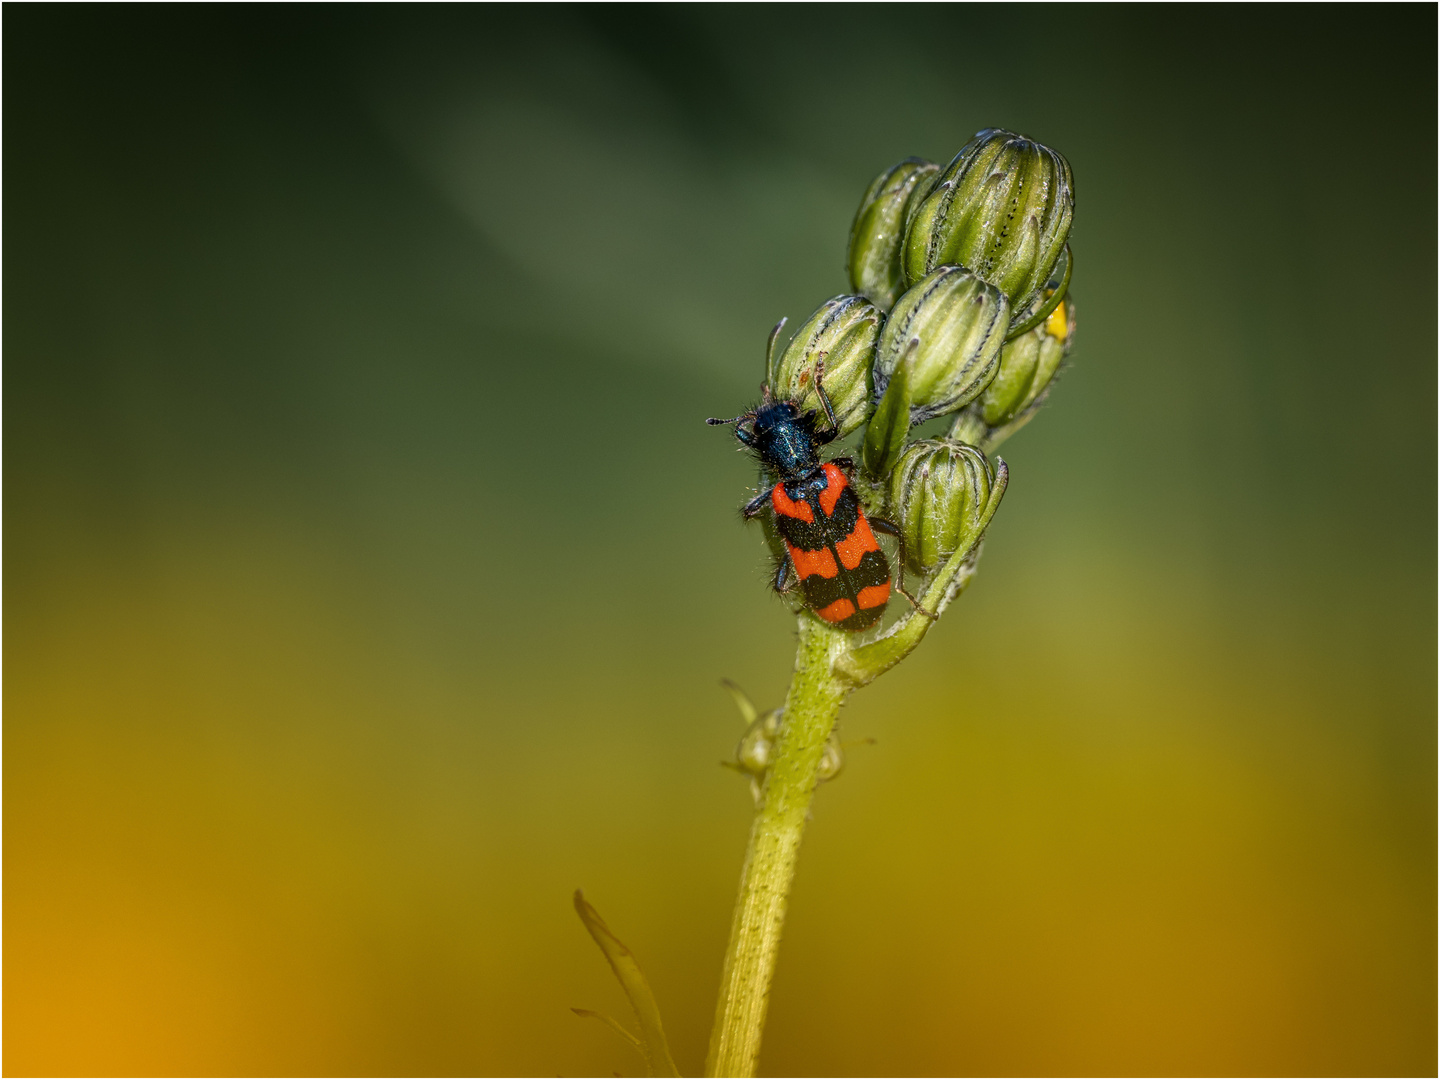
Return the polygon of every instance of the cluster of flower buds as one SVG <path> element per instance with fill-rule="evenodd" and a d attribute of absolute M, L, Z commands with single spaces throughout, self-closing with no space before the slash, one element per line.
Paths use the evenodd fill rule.
<path fill-rule="evenodd" d="M 920 158 L 908 158 L 877 176 L 865 193 L 851 228 L 848 264 L 852 288 L 887 312 L 904 291 L 941 266 L 961 266 L 1005 294 L 1014 312 L 1025 312 L 1049 281 L 1065 250 L 1073 215 L 1073 182 L 1068 162 L 1058 152 L 1027 138 L 997 128 L 979 131 L 944 170 Z"/>
<path fill-rule="evenodd" d="M 941 265 L 962 265 L 1004 292 L 1016 310 L 1023 310 L 1044 287 L 1065 249 L 1073 214 L 1073 183 L 1069 164 L 1060 154 L 1030 139 L 997 129 L 987 129 L 977 134 L 938 177 L 907 226 L 902 255 L 906 280 L 913 283 Z"/>
<path fill-rule="evenodd" d="M 988 455 L 1036 414 L 1073 343 L 1076 311 L 1068 292 L 1073 264 L 1068 243 L 1074 208 L 1072 169 L 1061 154 L 1031 139 L 996 128 L 978 132 L 946 167 L 912 156 L 885 170 L 867 187 L 851 226 L 847 258 L 850 292 L 827 301 L 808 319 L 783 351 L 767 358 L 767 380 L 775 397 L 819 410 L 815 381 L 820 363 L 841 436 L 864 429 L 856 487 L 869 513 L 898 525 L 910 574 L 933 575 L 961 554 L 964 576 L 972 571 L 982 535 L 1006 486 L 1006 465 Z M 738 753 L 740 769 L 761 776 L 770 735 L 761 716 Z M 911 428 L 939 417 L 953 417 L 945 439 L 912 440 Z"/>
<path fill-rule="evenodd" d="M 873 406 L 863 459 L 871 482 L 882 483 L 898 463 L 911 427 L 936 417 L 959 413 L 950 436 L 990 452 L 1034 414 L 1073 340 L 1074 308 L 1067 296 L 1072 264 L 1067 241 L 1073 216 L 1073 184 L 1069 165 L 1060 154 L 1032 140 L 997 128 L 979 132 L 945 168 L 911 157 L 878 175 L 866 191 L 851 228 L 848 263 L 852 287 L 885 314 L 869 375 Z"/>

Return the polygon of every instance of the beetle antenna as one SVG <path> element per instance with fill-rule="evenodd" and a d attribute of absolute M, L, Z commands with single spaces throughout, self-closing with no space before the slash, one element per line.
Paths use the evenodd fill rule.
<path fill-rule="evenodd" d="M 838 423 L 829 397 L 823 387 L 822 382 L 825 370 L 825 362 L 828 356 L 828 350 L 818 354 L 814 369 L 814 388 L 824 411 L 829 427 L 825 430 L 830 433 L 827 441 L 834 438 L 834 433 L 838 432 Z"/>

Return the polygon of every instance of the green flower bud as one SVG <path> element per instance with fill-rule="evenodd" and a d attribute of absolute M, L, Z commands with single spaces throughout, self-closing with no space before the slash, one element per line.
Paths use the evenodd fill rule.
<path fill-rule="evenodd" d="M 1010 305 L 1000 290 L 958 266 L 943 266 L 924 277 L 900 298 L 884 327 L 876 353 L 873 376 L 877 401 L 882 397 L 899 365 L 907 364 L 911 424 L 960 409 L 981 394 L 995 376 L 1009 323 Z"/>
<path fill-rule="evenodd" d="M 889 495 L 891 514 L 903 531 L 907 568 L 921 574 L 929 572 L 958 551 L 975 543 L 983 526 L 985 512 L 996 477 L 987 457 L 974 446 L 951 440 L 921 440 L 908 446 L 891 475 Z"/>
<path fill-rule="evenodd" d="M 880 174 L 870 185 L 865 193 L 852 225 L 847 260 L 850 282 L 854 291 L 867 297 L 883 310 L 888 311 L 905 288 L 901 253 L 907 224 L 939 172 L 939 165 L 912 156 Z"/>
<path fill-rule="evenodd" d="M 861 427 L 872 410 L 871 373 L 883 313 L 862 297 L 841 295 L 824 302 L 798 331 L 773 368 L 768 381 L 776 399 L 797 401 L 803 409 L 814 409 L 823 416 L 823 409 L 814 388 L 815 363 L 824 358 L 823 386 L 835 412 L 841 437 Z"/>
<path fill-rule="evenodd" d="M 1038 400 L 1050 384 L 1073 340 L 1074 322 L 1074 302 L 1068 299 L 1061 303 L 1044 323 L 1006 345 L 1002 352 L 999 372 L 975 404 L 989 427 L 998 427 L 1012 420 Z"/>
<path fill-rule="evenodd" d="M 757 779 L 762 777 L 773 761 L 776 741 L 778 737 L 782 710 L 777 708 L 759 715 L 752 721 L 736 747 L 736 761 L 740 769 Z"/>
<path fill-rule="evenodd" d="M 778 708 L 761 714 L 752 722 L 736 748 L 736 767 L 756 780 L 762 779 L 773 762 L 782 714 L 782 710 Z M 842 771 L 844 766 L 843 748 L 837 733 L 832 732 L 823 749 L 817 776 L 820 783 L 832 779 Z"/>
<path fill-rule="evenodd" d="M 736 748 L 736 761 L 721 763 L 747 776 L 757 807 L 762 795 L 760 784 L 773 763 L 780 731 L 783 709 L 777 708 L 760 714 L 745 692 L 727 678 L 721 682 L 735 701 L 748 728 Z M 837 731 L 832 730 L 823 748 L 817 770 L 818 783 L 834 779 L 842 772 L 845 763 L 844 750 Z M 873 738 L 860 741 L 874 743 Z"/>
<path fill-rule="evenodd" d="M 1073 183 L 1070 167 L 1064 156 L 1032 140 L 1000 129 L 987 129 L 978 133 L 948 166 L 916 210 L 908 225 L 903 254 L 906 279 L 914 283 L 940 265 L 961 264 L 1005 293 L 1016 310 L 1023 310 L 1047 281 L 1064 248 L 1073 219 Z"/>
<path fill-rule="evenodd" d="M 758 715 L 751 722 L 736 748 L 736 762 L 731 766 L 749 778 L 752 795 L 758 807 L 762 799 L 761 784 L 774 761 L 783 710 L 778 708 Z M 843 770 L 845 762 L 843 748 L 837 733 L 832 731 L 823 748 L 817 772 L 817 781 L 822 783 L 836 778 Z"/>
<path fill-rule="evenodd" d="M 1028 422 L 1045 398 L 1064 358 L 1069 352 L 1074 339 L 1075 311 L 1073 300 L 1067 297 L 1042 324 L 1010 342 L 1003 348 L 999 372 L 981 396 L 958 416 L 949 434 L 951 438 L 972 443 L 989 453 Z"/>

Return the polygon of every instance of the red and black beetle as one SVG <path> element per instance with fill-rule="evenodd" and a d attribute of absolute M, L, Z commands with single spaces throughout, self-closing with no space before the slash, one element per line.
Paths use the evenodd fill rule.
<path fill-rule="evenodd" d="M 815 366 L 815 388 L 826 417 L 826 426 L 820 428 L 815 410 L 803 412 L 794 401 L 772 399 L 768 386 L 763 386 L 761 404 L 732 419 L 706 419 L 710 425 L 735 424 L 735 435 L 779 481 L 742 506 L 741 513 L 748 521 L 770 505 L 775 526 L 789 555 L 780 559 L 772 586 L 785 594 L 799 581 L 806 606 L 826 621 L 850 632 L 872 627 L 882 616 L 891 594 L 890 566 L 871 528 L 899 536 L 899 531 L 888 521 L 867 518 L 845 471 L 854 467 L 847 457 L 821 463 L 818 449 L 834 440 L 839 430 L 829 398 L 822 386 L 823 360 Z"/>

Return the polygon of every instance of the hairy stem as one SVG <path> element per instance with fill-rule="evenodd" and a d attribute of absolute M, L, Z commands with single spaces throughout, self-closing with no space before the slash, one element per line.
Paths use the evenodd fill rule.
<path fill-rule="evenodd" d="M 1008 470 L 1001 460 L 990 495 L 966 542 L 935 573 L 922 595 L 920 607 L 904 616 L 877 639 L 864 645 L 805 611 L 799 618 L 799 641 L 793 677 L 784 708 L 775 757 L 766 775 L 763 802 L 752 827 L 726 955 L 705 1074 L 711 1077 L 754 1077 L 787 904 L 824 747 L 849 692 L 869 683 L 913 651 L 948 604 L 961 592 L 973 574 L 979 544 L 1007 486 Z"/>
<path fill-rule="evenodd" d="M 754 1077 L 790 889 L 824 747 L 849 688 L 834 673 L 835 661 L 847 646 L 845 633 L 829 627 L 807 612 L 799 617 L 799 641 L 794 674 L 786 701 L 775 760 L 767 774 L 762 805 L 753 824 L 726 955 L 706 1069 L 710 1077 Z"/>

